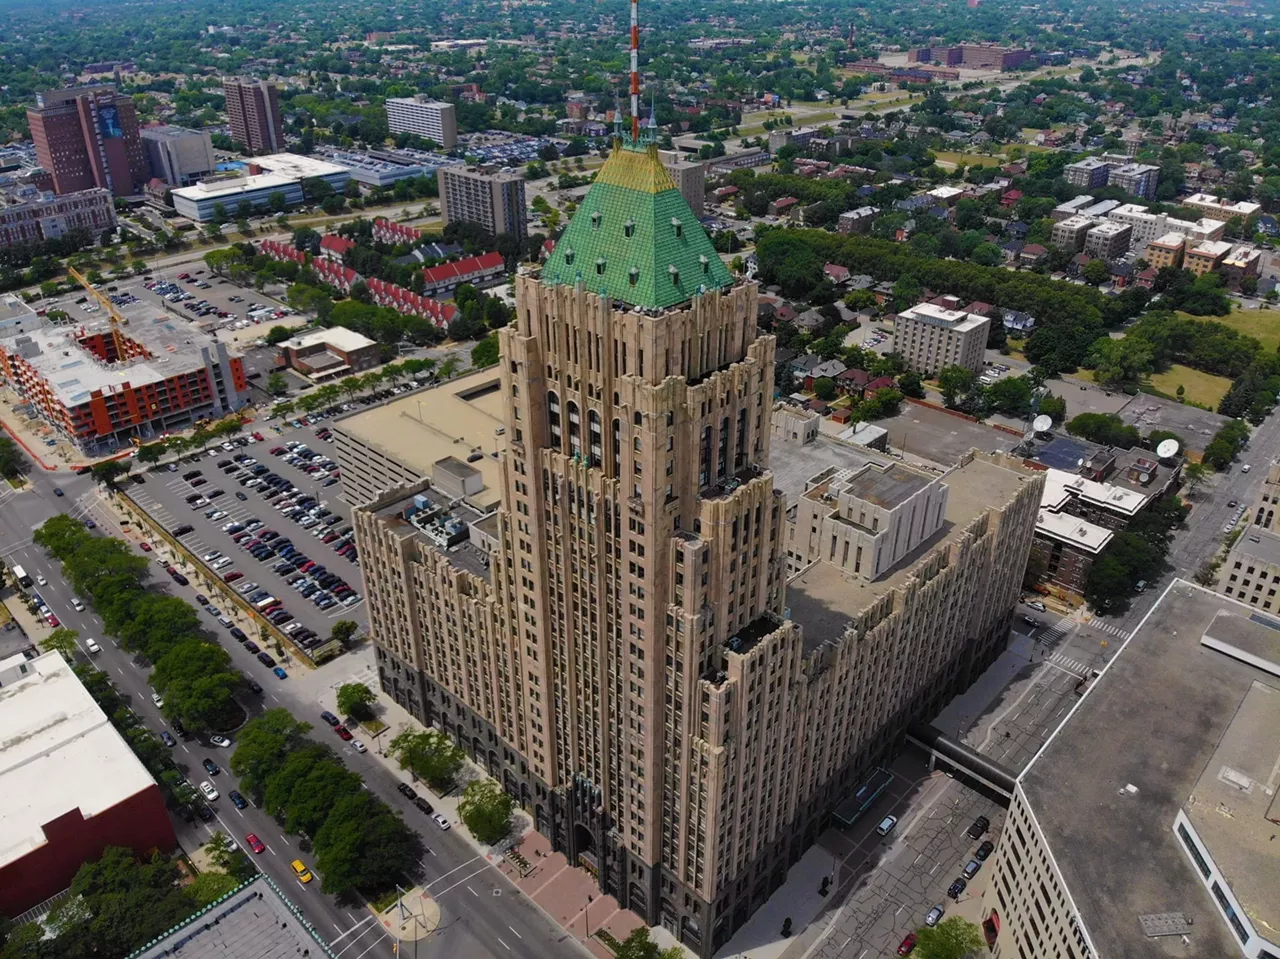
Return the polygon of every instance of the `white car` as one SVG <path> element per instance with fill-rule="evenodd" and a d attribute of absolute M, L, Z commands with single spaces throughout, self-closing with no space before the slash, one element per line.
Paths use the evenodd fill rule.
<path fill-rule="evenodd" d="M 163 708 L 164 701 L 160 694 L 153 692 L 151 696 L 154 705 L 158 708 Z"/>
<path fill-rule="evenodd" d="M 351 745 L 357 753 L 363 753 L 367 752 L 367 747 L 359 740 L 352 740 Z"/>
<path fill-rule="evenodd" d="M 440 813 L 433 813 L 430 818 L 443 830 L 449 830 L 451 826 L 448 819 Z"/>
<path fill-rule="evenodd" d="M 42 587 L 47 585 L 47 580 L 43 575 L 37 574 L 36 579 L 37 585 Z"/>
<path fill-rule="evenodd" d="M 198 785 L 200 791 L 208 801 L 213 801 L 219 799 L 219 794 L 215 787 L 209 781 L 205 780 Z"/>
<path fill-rule="evenodd" d="M 72 598 L 72 605 L 76 611 L 83 612 L 86 607 L 78 598 Z"/>
<path fill-rule="evenodd" d="M 1245 464 L 1241 467 L 1242 473 L 1246 473 L 1250 472 L 1251 468 L 1251 464 Z"/>
<path fill-rule="evenodd" d="M 210 737 L 210 742 L 214 747 L 226 748 L 231 746 L 231 741 L 226 737 L 219 735 L 214 735 Z"/>
<path fill-rule="evenodd" d="M 101 650 L 101 648 L 92 637 L 91 638 L 86 639 L 86 648 L 90 654 L 97 655 Z"/>

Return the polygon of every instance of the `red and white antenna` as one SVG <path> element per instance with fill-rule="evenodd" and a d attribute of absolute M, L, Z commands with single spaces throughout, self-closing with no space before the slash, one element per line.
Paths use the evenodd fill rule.
<path fill-rule="evenodd" d="M 630 58 L 632 134 L 633 142 L 638 142 L 640 129 L 639 112 L 639 94 L 640 90 L 638 64 L 639 35 L 638 12 L 638 0 L 631 0 L 631 35 Z"/>

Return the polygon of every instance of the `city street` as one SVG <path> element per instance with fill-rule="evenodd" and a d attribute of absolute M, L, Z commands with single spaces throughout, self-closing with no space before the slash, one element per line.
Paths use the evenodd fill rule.
<path fill-rule="evenodd" d="M 281 706 L 315 726 L 310 736 L 333 747 L 364 784 L 419 831 L 429 852 L 421 862 L 422 874 L 415 878 L 440 905 L 442 922 L 435 933 L 415 946 L 420 957 L 519 957 L 525 959 L 589 954 L 515 888 L 502 872 L 456 830 L 441 831 L 395 789 L 409 777 L 389 769 L 372 748 L 363 756 L 338 740 L 318 717 L 325 705 L 296 690 L 299 666 L 290 663 L 290 680 L 279 681 L 265 672 L 253 656 L 236 643 L 223 642 L 237 668 L 261 681 L 265 690 L 262 704 L 247 693 L 244 704 L 252 716 L 262 708 Z M 166 724 L 151 702 L 145 671 L 107 636 L 91 608 L 79 614 L 71 605 L 73 594 L 56 563 L 31 543 L 32 530 L 59 511 L 96 521 L 100 532 L 137 544 L 138 536 L 124 533 L 88 477 L 32 471 L 28 490 L 0 493 L 0 550 L 7 566 L 22 565 L 31 576 L 44 575 L 48 584 L 38 589 L 65 626 L 79 631 L 82 651 L 87 638 L 96 638 L 103 650 L 91 660 L 104 670 L 148 726 L 158 733 Z M 176 758 L 194 783 L 209 778 L 199 764 L 207 755 L 223 768 L 213 781 L 221 797 L 211 804 L 218 818 L 212 824 L 174 822 L 181 842 L 188 852 L 207 841 L 214 826 L 239 843 L 252 831 L 268 848 L 251 859 L 290 894 L 307 917 L 345 959 L 389 959 L 394 955 L 392 938 L 361 903 L 342 903 L 320 892 L 318 881 L 301 887 L 291 873 L 290 862 L 296 858 L 313 863 L 269 816 L 253 806 L 237 811 L 226 797 L 237 781 L 226 767 L 234 748 L 218 750 L 193 741 L 179 742 Z M 157 581 L 156 588 L 193 603 L 195 587 L 179 587 L 165 579 Z M 30 630 L 32 642 L 38 642 L 48 630 Z M 56 485 L 66 494 L 60 498 L 52 492 Z"/>

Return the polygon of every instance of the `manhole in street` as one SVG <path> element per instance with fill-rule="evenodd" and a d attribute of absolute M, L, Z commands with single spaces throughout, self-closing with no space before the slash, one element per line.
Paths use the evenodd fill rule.
<path fill-rule="evenodd" d="M 502 889 L 496 889 L 496 888 L 492 890 L 492 895 L 495 897 L 501 897 L 502 893 Z"/>

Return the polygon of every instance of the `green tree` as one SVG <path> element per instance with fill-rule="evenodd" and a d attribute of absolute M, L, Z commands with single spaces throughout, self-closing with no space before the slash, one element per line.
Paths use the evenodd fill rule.
<path fill-rule="evenodd" d="M 995 243 L 984 242 L 976 246 L 970 255 L 970 260 L 979 265 L 989 267 L 997 266 L 1003 262 L 1003 252 Z"/>
<path fill-rule="evenodd" d="M 916 931 L 917 941 L 915 953 L 921 959 L 963 959 L 986 948 L 986 942 L 979 927 L 957 916 L 953 916 L 943 920 L 933 927 L 924 927 Z"/>
<path fill-rule="evenodd" d="M 306 723 L 296 721 L 285 708 L 275 708 L 248 722 L 238 733 L 236 747 L 230 762 L 230 768 L 240 779 L 244 789 L 261 799 L 271 773 L 281 765 L 288 754 L 299 748 L 311 726 Z"/>
<path fill-rule="evenodd" d="M 472 365 L 477 369 L 492 366 L 498 362 L 500 352 L 497 334 L 491 334 L 482 340 L 472 349 L 471 354 Z"/>
<path fill-rule="evenodd" d="M 491 845 L 503 839 L 509 833 L 511 816 L 515 806 L 514 800 L 501 789 L 497 782 L 488 779 L 470 782 L 465 788 L 458 807 L 461 818 L 476 839 L 483 843 Z"/>
<path fill-rule="evenodd" d="M 986 397 L 992 409 L 1010 416 L 1024 416 L 1029 410 L 1033 393 L 1031 382 L 1024 376 L 1012 376 L 999 379 L 986 390 Z"/>
<path fill-rule="evenodd" d="M 344 644 L 350 641 L 356 632 L 358 628 L 357 624 L 353 621 L 345 620 L 338 620 L 332 628 L 330 638 Z"/>
<path fill-rule="evenodd" d="M 0 436 L 0 475 L 7 479 L 15 479 L 26 471 L 28 465 L 26 460 L 20 452 L 17 444 L 7 436 Z"/>
<path fill-rule="evenodd" d="M 1117 414 L 1080 413 L 1067 423 L 1067 432 L 1103 446 L 1112 446 L 1129 449 L 1140 444 L 1141 436 L 1137 429 L 1124 423 Z"/>
<path fill-rule="evenodd" d="M 158 442 L 156 443 L 146 444 L 138 448 L 134 458 L 139 462 L 149 464 L 158 463 L 166 454 L 168 450 L 168 445 L 164 442 Z"/>
<path fill-rule="evenodd" d="M 355 889 L 373 893 L 392 888 L 400 876 L 413 873 L 423 852 L 421 838 L 384 804 L 365 790 L 358 789 L 335 803 L 314 839 L 316 866 L 322 876 L 322 889 L 327 893 L 340 894 Z"/>
<path fill-rule="evenodd" d="M 173 646 L 157 662 L 151 678 L 151 685 L 166 698 L 163 711 L 168 718 L 180 720 L 191 731 L 219 730 L 228 727 L 241 712 L 233 696 L 243 681 L 241 674 L 230 667 L 230 655 L 220 646 L 194 639 L 188 639 Z"/>
<path fill-rule="evenodd" d="M 1182 474 L 1183 482 L 1189 496 L 1193 494 L 1206 482 L 1213 471 L 1207 463 L 1188 463 L 1183 467 Z"/>
<path fill-rule="evenodd" d="M 264 807 L 269 814 L 283 818 L 287 831 L 314 838 L 335 803 L 344 796 L 360 789 L 360 778 L 347 770 L 333 755 L 327 746 L 316 743 L 310 743 L 286 755 L 283 763 L 270 774 L 264 794 Z"/>
<path fill-rule="evenodd" d="M 267 390 L 272 394 L 278 396 L 286 394 L 288 390 L 288 382 L 286 377 L 280 372 L 272 372 L 267 379 Z"/>
<path fill-rule="evenodd" d="M 128 474 L 132 468 L 131 460 L 110 459 L 96 464 L 92 467 L 91 474 L 96 482 L 108 488 L 114 488 L 118 479 Z"/>
<path fill-rule="evenodd" d="M 286 195 L 281 191 L 272 191 L 268 197 L 268 207 L 271 212 L 275 214 L 283 213 L 287 208 L 288 204 Z"/>
<path fill-rule="evenodd" d="M 904 396 L 922 399 L 926 395 L 920 375 L 915 371 L 909 370 L 898 377 L 897 384 Z"/>
<path fill-rule="evenodd" d="M 617 959 L 680 959 L 684 954 L 684 949 L 678 945 L 673 946 L 666 950 L 661 950 L 657 944 L 652 942 L 648 926 L 640 925 L 620 943 L 615 954 Z"/>
<path fill-rule="evenodd" d="M 407 728 L 390 741 L 386 751 L 400 764 L 401 768 L 411 771 L 413 775 L 439 790 L 448 789 L 452 784 L 457 773 L 461 768 L 466 754 L 443 733 L 437 730 L 414 731 Z"/>
<path fill-rule="evenodd" d="M 1110 277 L 1110 270 L 1105 261 L 1098 259 L 1094 259 L 1085 264 L 1082 270 L 1082 278 L 1091 285 L 1096 287 L 1107 281 Z"/>
<path fill-rule="evenodd" d="M 372 705 L 376 700 L 376 694 L 366 685 L 362 683 L 349 683 L 341 685 L 337 694 L 337 707 L 341 714 L 354 717 L 362 721 L 372 718 Z"/>
<path fill-rule="evenodd" d="M 954 407 L 959 396 L 968 393 L 973 387 L 977 378 L 973 370 L 958 365 L 951 365 L 940 369 L 937 378 L 939 387 L 943 395 L 945 406 Z"/>
<path fill-rule="evenodd" d="M 837 398 L 837 391 L 834 380 L 830 377 L 820 377 L 814 381 L 814 392 L 817 398 L 829 402 Z"/>
<path fill-rule="evenodd" d="M 39 642 L 39 648 L 44 652 L 58 652 L 70 664 L 74 664 L 75 660 L 74 656 L 78 649 L 77 640 L 80 632 L 66 627 L 59 627 L 51 632 L 47 637 Z"/>

